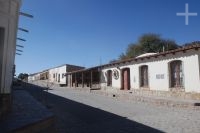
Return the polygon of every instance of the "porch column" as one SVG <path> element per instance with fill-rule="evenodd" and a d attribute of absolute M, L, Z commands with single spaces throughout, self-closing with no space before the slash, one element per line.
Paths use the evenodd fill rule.
<path fill-rule="evenodd" d="M 70 83 L 70 87 L 72 87 L 72 74 L 70 74 L 69 77 Z"/>
<path fill-rule="evenodd" d="M 77 76 L 75 72 L 75 89 L 77 86 Z"/>
<path fill-rule="evenodd" d="M 82 71 L 82 88 L 84 88 L 84 75 Z"/>
<path fill-rule="evenodd" d="M 98 70 L 99 76 L 99 87 L 101 90 L 101 80 L 102 80 L 101 76 L 102 72 L 101 73 L 101 68 L 100 66 Z"/>
<path fill-rule="evenodd" d="M 90 80 L 91 78 L 90 84 L 90 88 L 92 88 L 93 80 L 93 73 L 91 69 L 91 74 L 90 78 L 91 76 Z"/>
<path fill-rule="evenodd" d="M 74 87 L 75 78 L 73 73 L 72 75 L 72 81 L 71 79 L 72 84 L 72 87 Z M 74 80 L 73 81 L 73 79 L 74 79 Z"/>

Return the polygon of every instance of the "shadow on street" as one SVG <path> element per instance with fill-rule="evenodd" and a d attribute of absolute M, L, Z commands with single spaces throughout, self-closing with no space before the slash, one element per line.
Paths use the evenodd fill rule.
<path fill-rule="evenodd" d="M 24 90 L 28 91 L 32 96 L 45 105 L 51 111 L 55 114 L 56 120 L 55 125 L 57 129 L 58 132 L 80 133 L 136 133 L 147 133 L 145 132 L 152 133 L 161 133 L 162 131 L 153 128 L 137 122 L 129 120 L 124 117 L 119 116 L 109 112 L 104 111 L 100 109 L 96 108 L 80 103 L 71 100 L 60 96 L 49 93 L 46 90 L 46 88 L 41 87 L 31 84 L 26 84 L 24 88 Z"/>

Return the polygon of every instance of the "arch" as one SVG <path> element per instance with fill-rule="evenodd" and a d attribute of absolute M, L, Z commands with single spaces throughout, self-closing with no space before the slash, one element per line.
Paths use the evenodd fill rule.
<path fill-rule="evenodd" d="M 175 60 L 170 62 L 169 63 L 169 78 L 170 88 L 179 88 L 183 87 L 183 72 L 182 61 L 180 60 Z"/>
<path fill-rule="evenodd" d="M 121 71 L 121 89 L 124 90 L 130 90 L 130 68 L 123 68 Z"/>
<path fill-rule="evenodd" d="M 112 86 L 112 70 L 108 70 L 107 73 L 107 86 Z"/>
<path fill-rule="evenodd" d="M 148 72 L 148 66 L 146 65 L 144 65 L 140 67 L 140 77 L 139 75 L 140 79 L 140 87 L 149 87 L 149 83 Z"/>

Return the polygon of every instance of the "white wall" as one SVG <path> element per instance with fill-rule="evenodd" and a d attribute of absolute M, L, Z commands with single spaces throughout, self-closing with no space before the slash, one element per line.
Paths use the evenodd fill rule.
<path fill-rule="evenodd" d="M 170 62 L 174 60 L 181 60 L 182 62 L 184 77 L 184 86 L 185 92 L 200 92 L 200 74 L 199 70 L 200 70 L 199 66 L 200 56 L 199 51 L 193 50 L 188 50 L 190 51 L 186 51 L 186 53 L 181 52 L 177 53 L 174 55 L 170 54 L 162 57 L 139 60 L 130 64 L 124 64 L 120 66 L 118 66 L 120 69 L 126 68 L 130 68 L 130 79 L 131 89 L 140 89 L 140 87 L 139 68 L 143 65 L 147 65 L 148 66 L 149 86 L 150 90 L 156 90 L 169 91 L 170 86 L 169 79 L 169 71 L 168 67 L 169 63 Z M 107 86 L 107 78 L 105 74 L 108 70 L 112 70 L 117 69 L 117 66 L 104 68 L 102 68 L 102 79 L 105 79 L 105 82 L 102 82 L 101 85 L 102 88 L 110 88 L 108 87 Z M 118 80 L 113 79 L 112 77 L 112 87 L 118 89 L 122 88 L 121 87 L 121 74 L 119 74 L 120 76 Z M 161 75 L 165 77 L 162 79 L 158 79 L 157 80 L 156 75 L 160 76 Z"/>
<path fill-rule="evenodd" d="M 121 83 L 121 79 L 120 70 L 115 67 L 111 67 L 107 69 L 102 69 L 101 80 L 102 81 L 104 82 L 101 82 L 101 88 L 107 88 L 107 71 L 109 70 L 113 71 L 115 68 L 119 73 L 119 77 L 120 78 L 116 79 L 112 76 L 112 86 L 109 86 L 109 88 L 120 88 Z"/>
<path fill-rule="evenodd" d="M 28 82 L 31 82 L 35 80 L 35 76 L 34 75 L 30 75 L 29 77 L 28 75 Z"/>
<path fill-rule="evenodd" d="M 34 79 L 36 80 L 40 80 L 40 73 L 38 73 L 34 75 Z"/>
<path fill-rule="evenodd" d="M 56 72 L 54 71 L 56 70 L 52 69 L 47 70 L 49 71 L 49 80 L 50 82 L 54 82 L 56 80 L 53 78 L 53 74 Z"/>
<path fill-rule="evenodd" d="M 66 67 L 68 66 L 64 65 L 62 66 L 50 69 L 49 70 L 49 75 L 50 73 L 49 78 L 50 82 L 52 82 L 62 84 L 66 84 L 66 76 L 62 76 L 65 74 L 66 74 Z M 59 76 L 60 73 L 60 82 L 58 82 Z M 55 78 L 53 78 L 53 74 L 55 74 Z"/>
<path fill-rule="evenodd" d="M 189 58 L 186 58 L 182 59 L 184 60 L 184 68 L 183 68 L 185 73 L 184 77 L 185 87 L 186 90 L 184 91 L 189 92 L 200 92 L 200 79 L 199 75 L 200 77 L 199 73 L 200 75 L 199 69 L 200 65 L 199 67 L 199 57 L 198 55 L 194 55 Z"/>
<path fill-rule="evenodd" d="M 3 51 L 0 61 L 1 65 L 2 65 L 0 69 L 1 69 L 0 74 L 1 79 L 0 84 L 0 92 L 3 93 L 10 93 L 13 76 L 13 67 L 15 58 L 16 42 L 17 31 L 18 23 L 18 18 L 19 14 L 18 14 L 21 2 L 19 1 L 21 0 L 1 0 L 0 5 L 0 27 L 4 28 L 5 29 L 5 33 Z"/>

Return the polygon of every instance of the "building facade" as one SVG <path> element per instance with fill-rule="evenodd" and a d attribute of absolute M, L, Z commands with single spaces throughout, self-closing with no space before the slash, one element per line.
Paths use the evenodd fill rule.
<path fill-rule="evenodd" d="M 43 72 L 39 72 L 37 73 L 29 74 L 28 77 L 28 82 L 30 82 L 38 80 L 42 80 L 44 78 L 42 77 L 46 75 L 46 73 L 44 74 Z"/>
<path fill-rule="evenodd" d="M 40 80 L 48 80 L 49 78 L 49 70 L 45 70 L 41 72 L 40 75 Z"/>
<path fill-rule="evenodd" d="M 142 94 L 144 93 L 153 94 L 157 96 L 165 96 L 182 97 L 180 98 L 188 97 L 192 97 L 189 99 L 200 99 L 200 42 L 195 42 L 191 45 L 173 50 L 159 53 L 148 53 L 141 55 L 137 57 L 98 66 L 85 69 L 82 67 L 70 65 L 62 65 L 54 68 L 48 69 L 49 75 L 49 81 L 57 84 L 64 85 L 68 87 L 79 88 L 98 89 L 112 91 L 129 91 L 132 93 L 138 93 Z M 41 73 L 37 73 L 33 79 L 37 79 L 36 75 L 41 75 Z"/>
<path fill-rule="evenodd" d="M 196 42 L 196 44 L 189 46 L 177 49 L 160 53 L 149 53 L 139 56 L 135 58 L 125 60 L 103 65 L 79 71 L 75 71 L 68 74 L 71 81 L 71 83 L 67 85 L 70 87 L 80 87 L 84 88 L 87 87 L 94 88 L 99 86 L 99 89 L 108 90 L 133 90 L 131 91 L 137 90 L 154 91 L 183 92 L 200 93 L 200 54 L 199 50 L 200 48 L 200 44 Z"/>
<path fill-rule="evenodd" d="M 114 64 L 106 65 L 102 70 L 101 88 L 106 89 L 112 88 L 124 90 L 132 90 L 137 89 L 148 90 L 171 91 L 176 91 L 193 92 L 200 93 L 200 54 L 199 49 L 200 45 L 195 45 L 193 46 L 179 49 L 152 55 L 144 56 L 118 63 Z"/>
<path fill-rule="evenodd" d="M 68 78 L 68 82 L 67 86 L 69 87 L 73 87 L 77 88 L 75 87 L 87 88 L 91 88 L 95 89 L 100 88 L 101 79 L 100 75 L 101 77 L 101 72 L 100 67 L 102 66 L 96 66 L 98 67 L 87 68 L 89 69 L 84 69 L 76 71 L 69 72 L 67 73 L 66 74 Z"/>
<path fill-rule="evenodd" d="M 66 64 L 56 67 L 48 69 L 38 73 L 32 74 L 29 75 L 29 81 L 34 80 L 48 80 L 50 82 L 54 82 L 52 83 L 63 85 L 67 85 L 68 83 L 68 76 L 67 78 L 66 73 L 78 70 L 84 69 L 84 67 L 72 65 Z"/>
<path fill-rule="evenodd" d="M 21 1 L 19 0 L 0 0 L 0 117 L 9 110 L 11 102 L 11 87 L 14 74 L 14 65 L 16 46 L 16 40 L 18 27 L 18 23 L 19 11 L 21 5 Z"/>

